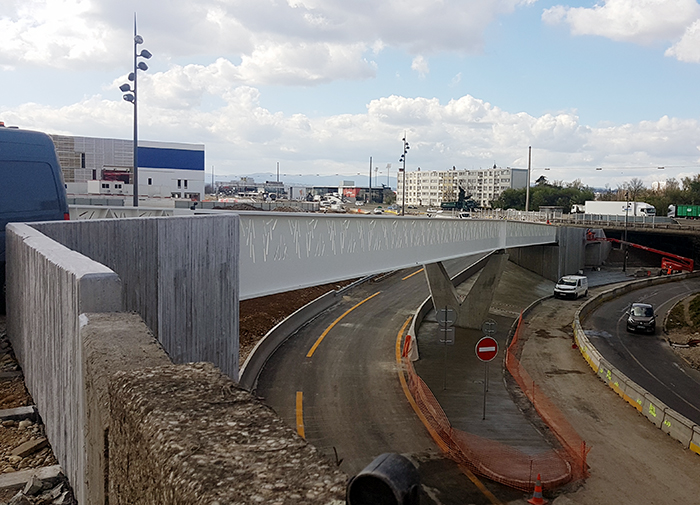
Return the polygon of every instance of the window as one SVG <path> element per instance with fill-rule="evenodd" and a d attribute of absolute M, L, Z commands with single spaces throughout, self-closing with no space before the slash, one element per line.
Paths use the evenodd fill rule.
<path fill-rule="evenodd" d="M 85 153 L 80 153 L 81 155 L 81 168 L 86 168 L 86 160 Z"/>
<path fill-rule="evenodd" d="M 115 189 L 120 189 L 122 188 L 122 184 L 115 184 Z"/>
<path fill-rule="evenodd" d="M 182 187 L 182 180 L 178 180 L 177 183 L 177 187 L 180 188 Z"/>
<path fill-rule="evenodd" d="M 102 183 L 101 186 L 102 189 L 109 189 L 109 187 L 110 187 L 108 183 Z"/>
<path fill-rule="evenodd" d="M 92 180 L 96 180 L 97 178 L 97 171 L 98 170 L 94 169 L 92 171 Z"/>
<path fill-rule="evenodd" d="M 188 187 L 188 180 L 184 180 L 184 188 L 187 189 Z"/>
<path fill-rule="evenodd" d="M 148 185 L 152 185 L 152 178 L 148 178 Z"/>

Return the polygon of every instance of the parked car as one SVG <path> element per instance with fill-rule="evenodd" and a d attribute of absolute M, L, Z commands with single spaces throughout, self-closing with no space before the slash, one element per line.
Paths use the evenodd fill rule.
<path fill-rule="evenodd" d="M 556 284 L 554 290 L 554 298 L 560 297 L 564 298 L 569 297 L 576 299 L 582 296 L 586 296 L 588 293 L 588 282 L 587 277 L 580 275 L 570 275 L 561 277 Z"/>
<path fill-rule="evenodd" d="M 383 214 L 384 212 L 384 210 L 380 207 L 378 207 L 373 210 L 373 214 Z"/>
<path fill-rule="evenodd" d="M 626 327 L 628 332 L 644 331 L 650 333 L 655 333 L 656 327 L 655 315 L 653 306 L 651 304 L 643 303 L 633 303 L 629 309 Z"/>

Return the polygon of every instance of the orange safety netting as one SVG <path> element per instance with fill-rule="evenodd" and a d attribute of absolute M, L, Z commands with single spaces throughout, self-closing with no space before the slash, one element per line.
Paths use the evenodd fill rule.
<path fill-rule="evenodd" d="M 519 490 L 533 491 L 537 474 L 541 474 L 542 485 L 549 488 L 561 485 L 573 479 L 577 480 L 587 476 L 586 455 L 587 451 L 584 443 L 563 416 L 534 384 L 511 350 L 517 341 L 521 321 L 507 353 L 506 366 L 530 400 L 536 399 L 535 408 L 562 443 L 564 450 L 552 450 L 536 455 L 528 455 L 519 450 L 499 442 L 487 439 L 453 428 L 439 403 L 426 383 L 419 377 L 407 356 L 412 343 L 410 334 L 406 336 L 402 354 L 407 378 L 407 385 L 419 410 L 435 434 L 444 443 L 443 448 L 450 458 L 466 466 L 475 473 Z"/>

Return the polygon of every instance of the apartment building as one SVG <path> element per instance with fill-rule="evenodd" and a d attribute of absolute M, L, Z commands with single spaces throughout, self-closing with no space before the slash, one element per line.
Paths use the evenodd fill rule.
<path fill-rule="evenodd" d="M 405 173 L 405 205 L 438 206 L 443 202 L 456 201 L 459 195 L 459 189 L 463 188 L 467 196 L 471 196 L 481 207 L 490 207 L 490 203 L 500 195 L 505 189 L 518 189 L 526 187 L 527 181 L 527 169 L 500 168 L 495 165 L 491 168 L 474 170 L 461 170 L 431 171 L 419 170 Z M 403 176 L 399 173 L 397 193 L 397 203 L 402 204 L 404 195 Z"/>

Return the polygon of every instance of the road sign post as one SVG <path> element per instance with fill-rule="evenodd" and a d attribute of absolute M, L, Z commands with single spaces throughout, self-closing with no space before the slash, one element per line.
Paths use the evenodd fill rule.
<path fill-rule="evenodd" d="M 453 345 L 455 340 L 455 332 L 453 326 L 456 320 L 456 311 L 446 305 L 445 308 L 437 311 L 436 316 L 437 321 L 441 325 L 440 329 L 442 337 L 439 342 L 444 344 L 444 371 L 443 390 L 447 389 L 446 388 L 447 364 L 447 345 Z"/>
<path fill-rule="evenodd" d="M 488 389 L 488 363 L 495 358 L 498 353 L 498 343 L 492 336 L 485 336 L 479 340 L 476 345 L 475 350 L 477 358 L 483 362 L 485 367 L 484 386 L 483 413 L 482 420 L 485 420 L 486 412 L 486 396 Z M 494 324 L 493 330 L 495 333 L 495 322 Z"/>

